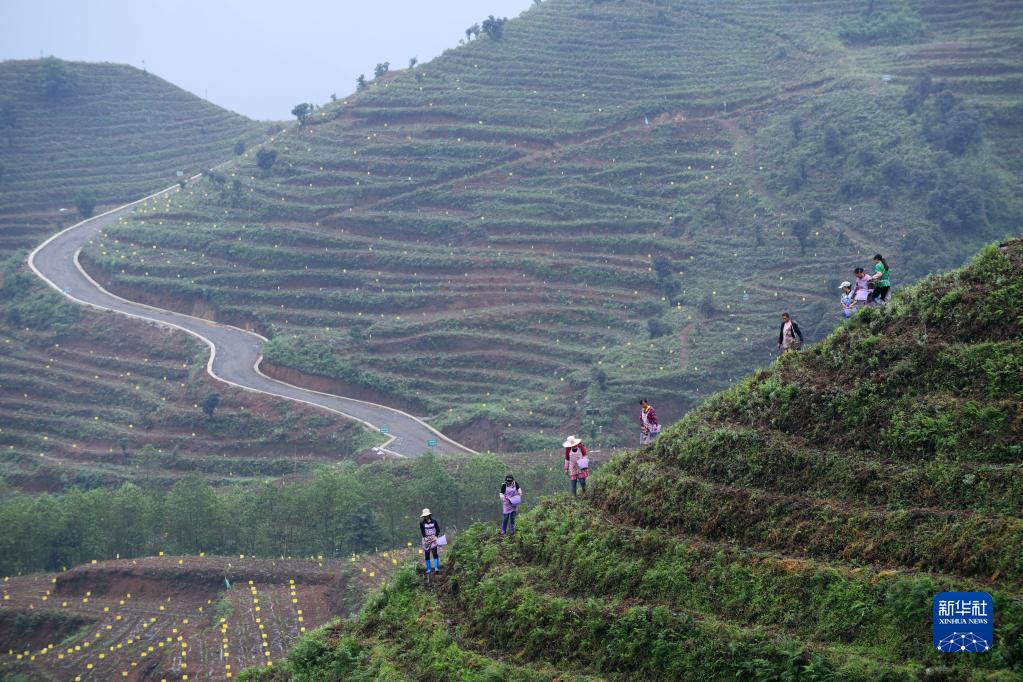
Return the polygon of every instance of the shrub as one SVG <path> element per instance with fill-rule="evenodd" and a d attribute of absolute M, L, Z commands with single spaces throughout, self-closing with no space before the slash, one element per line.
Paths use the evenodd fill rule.
<path fill-rule="evenodd" d="M 39 86 L 44 96 L 53 98 L 70 94 L 74 89 L 76 82 L 74 75 L 68 68 L 66 62 L 51 55 L 42 61 L 39 77 Z"/>
<path fill-rule="evenodd" d="M 83 219 L 92 217 L 97 203 L 96 195 L 92 192 L 87 190 L 79 190 L 74 197 L 74 202 L 80 215 Z"/>
<path fill-rule="evenodd" d="M 671 327 L 660 319 L 656 318 L 652 318 L 647 321 L 648 332 L 651 339 L 659 338 L 668 334 L 671 333 Z"/>
<path fill-rule="evenodd" d="M 838 35 L 841 40 L 848 44 L 877 45 L 895 45 L 913 42 L 921 38 L 923 34 L 923 26 L 919 17 L 907 6 L 897 6 L 881 12 L 869 12 L 863 16 L 844 19 L 839 23 Z"/>
<path fill-rule="evenodd" d="M 263 170 L 269 172 L 277 160 L 277 154 L 276 150 L 261 148 L 257 153 L 257 165 Z"/>
<path fill-rule="evenodd" d="M 233 148 L 233 153 L 237 156 L 243 155 L 246 149 L 246 146 L 244 141 L 239 140 L 235 144 Z"/>

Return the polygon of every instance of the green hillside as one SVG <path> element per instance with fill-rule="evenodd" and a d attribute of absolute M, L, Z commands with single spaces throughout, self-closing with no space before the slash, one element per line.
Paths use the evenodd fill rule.
<path fill-rule="evenodd" d="M 216 484 L 307 472 L 327 462 L 356 456 L 374 441 L 361 428 L 315 409 L 280 403 L 213 383 L 204 372 L 208 349 L 193 338 L 115 316 L 83 310 L 51 291 L 26 266 L 27 251 L 61 228 L 79 219 L 73 198 L 80 191 L 91 193 L 100 206 L 130 201 L 175 183 L 177 169 L 189 174 L 232 157 L 235 143 L 259 140 L 265 126 L 226 111 L 149 74 L 124 65 L 45 61 L 0 61 L 0 423 L 0 498 L 12 490 L 31 492 L 102 487 L 128 481 L 167 487 L 186 474 L 195 471 Z M 209 392 L 218 392 L 223 400 L 212 420 L 198 406 Z"/>
<path fill-rule="evenodd" d="M 283 665 L 247 674 L 250 680 L 730 679 L 753 680 L 1018 680 L 1023 673 L 1023 358 L 1023 240 L 986 248 L 964 269 L 929 278 L 901 294 L 885 309 L 863 311 L 812 349 L 785 357 L 713 398 L 669 429 L 650 447 L 618 457 L 591 479 L 590 497 L 550 497 L 520 519 L 516 535 L 501 539 L 493 525 L 478 524 L 459 536 L 443 560 L 444 570 L 428 589 L 410 564 L 372 600 L 356 621 L 322 629 L 298 644 Z M 941 655 L 931 645 L 931 599 L 942 590 L 991 591 L 996 601 L 996 641 L 990 654 Z"/>
<path fill-rule="evenodd" d="M 957 264 L 990 240 L 1020 234 L 1023 6 L 1011 0 L 731 1 L 546 0 L 505 25 L 501 39 L 481 36 L 425 65 L 383 76 L 359 93 L 328 105 L 266 145 L 262 168 L 253 150 L 176 201 L 112 229 L 88 251 L 94 266 L 114 275 L 114 288 L 179 306 L 206 305 L 251 319 L 274 338 L 265 355 L 270 362 L 322 375 L 406 406 L 472 447 L 511 450 L 546 448 L 561 433 L 577 430 L 602 446 L 635 442 L 635 398 L 646 396 L 671 419 L 770 360 L 779 312 L 792 311 L 812 341 L 822 337 L 840 320 L 836 285 L 880 250 L 893 266 L 896 286 Z"/>
<path fill-rule="evenodd" d="M 3 61 L 0 65 L 0 162 L 4 168 L 0 183 L 0 214 L 66 207 L 74 209 L 73 196 L 80 191 L 91 191 L 100 205 L 126 202 L 175 183 L 177 170 L 191 175 L 202 167 L 228 159 L 236 142 L 256 142 L 266 126 L 218 107 L 147 72 L 122 64 L 67 62 L 52 57 L 45 60 Z"/>

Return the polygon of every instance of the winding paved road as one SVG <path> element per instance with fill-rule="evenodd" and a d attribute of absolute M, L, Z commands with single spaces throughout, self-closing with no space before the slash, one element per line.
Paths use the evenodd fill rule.
<path fill-rule="evenodd" d="M 131 213 L 134 207 L 146 201 L 179 190 L 176 186 L 78 223 L 49 238 L 29 255 L 28 262 L 33 271 L 52 287 L 79 304 L 112 311 L 186 331 L 204 341 L 211 348 L 207 370 L 214 378 L 242 389 L 268 394 L 316 406 L 361 422 L 374 431 L 387 428 L 390 439 L 378 449 L 389 454 L 404 457 L 417 457 L 431 449 L 441 454 L 465 454 L 475 452 L 450 439 L 415 417 L 390 407 L 302 388 L 270 378 L 258 370 L 264 337 L 239 328 L 126 300 L 105 290 L 80 267 L 78 256 L 80 249 L 106 226 Z M 437 445 L 431 448 L 427 441 L 436 441 Z"/>

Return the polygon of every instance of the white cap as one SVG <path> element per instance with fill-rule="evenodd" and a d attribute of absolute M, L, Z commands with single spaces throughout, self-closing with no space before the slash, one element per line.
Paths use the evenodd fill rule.
<path fill-rule="evenodd" d="M 852 286 L 850 282 L 848 281 L 843 281 L 841 285 L 840 284 L 840 289 L 843 288 L 850 287 Z"/>

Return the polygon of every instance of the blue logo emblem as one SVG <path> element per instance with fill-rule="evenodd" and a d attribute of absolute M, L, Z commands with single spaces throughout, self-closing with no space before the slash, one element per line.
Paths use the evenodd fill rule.
<path fill-rule="evenodd" d="M 992 596 L 985 592 L 944 592 L 934 596 L 932 608 L 932 620 L 933 642 L 936 649 L 946 653 L 969 652 L 981 653 L 989 651 L 994 644 L 994 606 Z"/>

